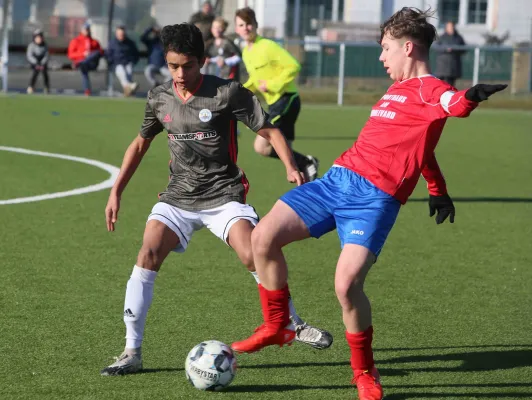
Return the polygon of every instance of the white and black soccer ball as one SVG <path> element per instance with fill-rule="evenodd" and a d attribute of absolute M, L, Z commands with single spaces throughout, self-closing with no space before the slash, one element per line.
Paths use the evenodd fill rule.
<path fill-rule="evenodd" d="M 185 366 L 186 377 L 191 384 L 196 388 L 200 390 L 215 391 L 221 390 L 229 385 L 233 379 L 236 373 L 236 357 L 230 347 L 220 341 L 212 340 L 208 340 L 196 345 L 189 353 L 186 359 Z"/>

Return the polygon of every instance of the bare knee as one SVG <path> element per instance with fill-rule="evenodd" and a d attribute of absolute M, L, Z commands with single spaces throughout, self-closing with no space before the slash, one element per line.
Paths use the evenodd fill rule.
<path fill-rule="evenodd" d="M 265 228 L 259 224 L 253 231 L 252 234 L 251 240 L 253 252 L 254 255 L 261 257 L 267 256 L 272 247 L 276 247 L 274 238 L 271 234 L 267 228 Z"/>
<path fill-rule="evenodd" d="M 164 259 L 159 249 L 143 244 L 142 248 L 139 252 L 137 260 L 137 265 L 141 267 L 149 270 L 158 271 Z"/>
<path fill-rule="evenodd" d="M 267 157 L 271 155 L 273 150 L 273 148 L 269 142 L 267 141 L 255 141 L 254 146 L 254 148 L 255 152 L 263 156 Z"/>
<path fill-rule="evenodd" d="M 358 299 L 365 297 L 363 286 L 363 280 L 355 276 L 353 281 L 335 282 L 335 289 L 336 295 L 341 306 L 343 310 L 350 310 L 357 307 Z"/>
<path fill-rule="evenodd" d="M 249 247 L 239 253 L 238 256 L 243 265 L 247 268 L 248 271 L 253 272 L 255 271 L 255 266 L 254 266 L 252 249 Z"/>

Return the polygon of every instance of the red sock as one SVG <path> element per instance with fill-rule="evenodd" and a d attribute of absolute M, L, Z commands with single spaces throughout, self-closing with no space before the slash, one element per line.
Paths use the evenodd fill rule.
<path fill-rule="evenodd" d="M 351 366 L 353 370 L 370 370 L 373 368 L 374 364 L 373 354 L 371 344 L 372 344 L 373 330 L 372 325 L 364 331 L 356 333 L 350 333 L 346 331 L 346 338 L 351 351 Z"/>
<path fill-rule="evenodd" d="M 259 291 L 260 297 L 264 320 L 268 327 L 273 330 L 278 331 L 286 326 L 290 321 L 289 316 L 290 316 L 288 304 L 289 298 L 289 290 L 287 284 L 283 289 L 277 290 L 267 290 L 259 283 Z"/>

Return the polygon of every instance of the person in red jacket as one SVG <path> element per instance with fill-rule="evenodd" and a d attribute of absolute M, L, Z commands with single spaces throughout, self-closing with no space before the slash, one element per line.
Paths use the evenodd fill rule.
<path fill-rule="evenodd" d="M 507 86 L 482 84 L 460 91 L 430 73 L 429 50 L 436 36 L 436 28 L 426 20 L 432 15 L 418 9 L 403 7 L 381 26 L 381 54 L 379 58 L 394 83 L 373 107 L 366 123 L 353 146 L 336 159 L 333 166 L 323 177 L 288 192 L 258 224 L 252 234 L 252 249 L 255 267 L 260 279 L 259 292 L 265 323 L 249 338 L 231 345 L 236 352 L 255 352 L 266 346 L 291 344 L 295 336 L 289 325 L 287 265 L 281 248 L 292 242 L 322 235 L 336 229 L 339 237 L 342 250 L 336 265 L 335 289 L 342 311 L 351 358 L 351 365 L 360 400 L 379 400 L 383 398 L 383 392 L 374 363 L 372 348 L 373 329 L 370 302 L 364 291 L 364 282 L 367 274 L 379 255 L 401 207 L 412 193 L 421 175 L 427 180 L 429 192 L 429 213 L 431 217 L 437 212 L 436 223 L 440 224 L 448 218 L 453 223 L 455 211 L 453 203 L 447 192 L 446 183 L 436 161 L 434 151 L 448 117 L 467 117 L 481 102 Z"/>
<path fill-rule="evenodd" d="M 89 71 L 94 71 L 98 67 L 99 61 L 103 53 L 100 43 L 91 36 L 90 24 L 87 23 L 83 25 L 80 35 L 79 35 L 70 41 L 68 49 L 68 58 L 72 61 L 74 68 L 78 69 L 81 72 L 83 88 L 85 95 L 91 95 L 91 85 L 89 75 Z"/>

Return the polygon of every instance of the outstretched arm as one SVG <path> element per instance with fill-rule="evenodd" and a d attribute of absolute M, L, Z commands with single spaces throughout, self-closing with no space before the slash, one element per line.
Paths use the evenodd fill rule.
<path fill-rule="evenodd" d="M 280 130 L 276 128 L 268 122 L 261 129 L 257 131 L 257 134 L 269 141 L 281 161 L 282 161 L 286 168 L 287 174 L 287 178 L 289 182 L 297 183 L 298 186 L 303 184 L 305 181 L 303 174 L 299 171 L 294 159 L 293 154 L 284 136 Z"/>
<path fill-rule="evenodd" d="M 448 91 L 442 94 L 440 98 L 440 103 L 442 107 L 446 112 L 450 116 L 463 118 L 468 116 L 478 105 L 479 103 L 488 99 L 492 95 L 497 92 L 505 89 L 507 85 L 500 84 L 496 85 L 484 84 L 478 84 L 468 89 L 456 92 L 452 91 Z"/>
<path fill-rule="evenodd" d="M 114 225 L 117 221 L 117 217 L 120 206 L 120 202 L 121 196 L 131 178 L 142 160 L 150 145 L 152 139 L 146 139 L 139 134 L 128 147 L 125 153 L 119 174 L 112 188 L 105 211 L 107 227 L 108 231 L 114 231 Z"/>

